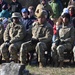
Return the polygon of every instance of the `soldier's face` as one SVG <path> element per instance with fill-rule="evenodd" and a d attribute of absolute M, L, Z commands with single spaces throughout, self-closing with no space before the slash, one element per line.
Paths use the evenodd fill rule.
<path fill-rule="evenodd" d="M 39 24 L 43 24 L 46 20 L 46 18 L 42 17 L 40 18 L 38 18 L 38 20 Z"/>
<path fill-rule="evenodd" d="M 65 24 L 69 22 L 69 19 L 65 17 L 63 17 L 63 23 Z"/>
<path fill-rule="evenodd" d="M 16 23 L 20 22 L 19 21 L 19 18 L 15 18 L 17 17 L 13 18 L 13 22 Z"/>

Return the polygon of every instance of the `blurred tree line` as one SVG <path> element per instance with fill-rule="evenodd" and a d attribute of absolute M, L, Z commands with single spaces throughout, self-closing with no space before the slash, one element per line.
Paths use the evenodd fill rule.
<path fill-rule="evenodd" d="M 40 2 L 42 0 L 18 0 L 22 5 L 24 7 L 29 7 L 31 5 L 35 7 L 36 9 L 36 7 Z M 60 0 L 63 6 L 64 7 L 62 8 L 67 7 L 69 0 Z M 9 3 L 13 0 L 4 0 L 7 1 Z M 49 1 L 51 0 L 47 0 Z"/>
<path fill-rule="evenodd" d="M 36 7 L 40 2 L 40 0 L 18 0 L 22 5 L 24 7 L 29 7 L 31 5 L 35 7 L 36 9 Z M 5 0 L 6 2 L 11 3 L 12 0 Z"/>

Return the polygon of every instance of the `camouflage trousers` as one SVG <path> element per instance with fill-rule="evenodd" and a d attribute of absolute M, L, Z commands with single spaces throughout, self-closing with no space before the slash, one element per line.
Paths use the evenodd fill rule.
<path fill-rule="evenodd" d="M 39 42 L 35 45 L 33 44 L 29 41 L 27 42 L 26 42 L 21 45 L 20 54 L 20 60 L 22 64 L 26 64 L 26 60 L 27 56 L 26 56 L 29 51 L 36 50 L 36 51 L 38 55 L 38 59 L 40 62 L 44 62 L 45 61 L 44 54 L 44 53 L 47 48 L 45 43 L 41 42 Z"/>
<path fill-rule="evenodd" d="M 72 49 L 72 45 L 69 43 L 64 43 L 66 44 L 59 45 L 56 47 L 55 48 L 53 44 L 51 48 L 52 52 L 52 57 L 55 61 L 60 60 L 58 61 L 63 61 L 64 59 L 64 52 L 67 51 L 67 52 L 71 50 Z"/>
<path fill-rule="evenodd" d="M 14 60 L 18 59 L 18 55 L 17 54 L 19 51 L 20 47 L 22 43 L 23 42 L 15 42 L 17 43 L 13 43 L 8 46 L 7 43 L 3 43 L 1 46 L 1 51 L 2 55 L 5 60 L 9 59 L 9 54 L 13 60 Z"/>
<path fill-rule="evenodd" d="M 73 52 L 74 60 L 75 62 L 75 47 L 74 45 Z"/>

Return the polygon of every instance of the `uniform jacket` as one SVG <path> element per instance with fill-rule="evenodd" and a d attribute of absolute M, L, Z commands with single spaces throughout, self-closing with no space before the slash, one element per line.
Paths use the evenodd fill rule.
<path fill-rule="evenodd" d="M 50 23 L 46 22 L 43 24 L 39 24 L 38 22 L 34 22 L 32 26 L 32 38 L 39 39 L 39 41 L 46 43 L 50 42 L 52 39 L 52 32 L 53 34 L 52 25 L 51 27 Z"/>
<path fill-rule="evenodd" d="M 74 33 L 75 31 L 73 26 L 69 24 L 66 26 L 62 25 L 62 26 L 58 31 L 56 36 L 56 40 L 55 41 L 61 40 L 60 41 L 60 42 L 64 41 L 65 43 L 69 43 L 73 44 L 74 40 L 74 36 L 75 34 Z"/>
<path fill-rule="evenodd" d="M 3 39 L 4 27 L 0 22 L 0 40 Z"/>
<path fill-rule="evenodd" d="M 13 22 L 8 24 L 4 33 L 4 40 L 5 42 L 8 41 L 11 43 L 13 43 L 18 42 L 23 40 L 21 39 L 23 39 L 25 35 L 25 31 L 23 30 L 26 30 L 22 28 L 24 28 L 22 24 L 21 23 L 15 24 Z"/>

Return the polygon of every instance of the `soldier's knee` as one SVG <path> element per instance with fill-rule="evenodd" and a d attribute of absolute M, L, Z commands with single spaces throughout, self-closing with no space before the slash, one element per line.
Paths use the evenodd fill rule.
<path fill-rule="evenodd" d="M 51 51 L 53 52 L 57 49 L 56 48 L 53 44 L 51 47 Z"/>
<path fill-rule="evenodd" d="M 46 44 L 43 42 L 38 42 L 37 45 L 37 47 L 42 47 L 46 48 Z"/>
<path fill-rule="evenodd" d="M 59 45 L 56 50 L 57 50 L 57 53 L 63 53 L 64 49 L 64 46 L 63 45 Z"/>
<path fill-rule="evenodd" d="M 46 50 L 47 50 L 47 48 L 46 44 L 42 42 L 38 42 L 36 46 L 36 51 L 38 52 L 39 50 L 41 54 L 42 53 Z"/>
<path fill-rule="evenodd" d="M 5 52 L 6 50 L 6 43 L 3 43 L 1 46 L 1 52 Z"/>
<path fill-rule="evenodd" d="M 41 42 L 39 42 L 38 41 L 37 46 L 39 46 L 43 43 Z"/>
<path fill-rule="evenodd" d="M 74 45 L 73 52 L 75 55 L 75 47 Z"/>
<path fill-rule="evenodd" d="M 21 46 L 20 51 L 20 53 L 25 53 L 27 50 L 27 48 L 24 42 Z"/>
<path fill-rule="evenodd" d="M 1 49 L 4 49 L 6 47 L 6 43 L 4 43 L 1 45 Z"/>
<path fill-rule="evenodd" d="M 16 50 L 16 46 L 13 44 L 12 43 L 9 47 L 9 52 L 17 51 Z"/>

